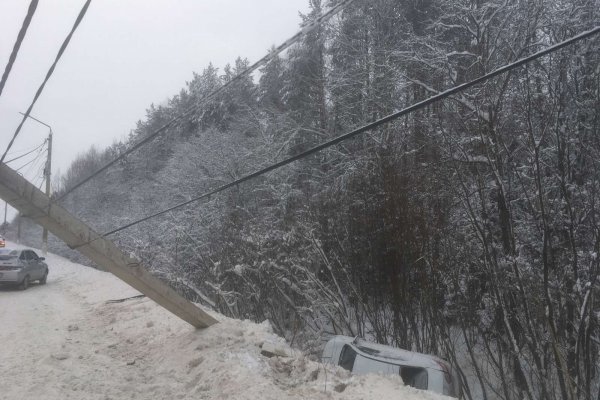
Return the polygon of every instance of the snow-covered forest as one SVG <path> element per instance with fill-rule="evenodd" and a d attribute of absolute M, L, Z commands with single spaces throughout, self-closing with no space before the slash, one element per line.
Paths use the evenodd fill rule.
<path fill-rule="evenodd" d="M 254 180 L 116 234 L 115 243 L 140 257 L 152 270 L 190 298 L 211 306 L 229 317 L 267 320 L 295 346 L 316 350 L 325 334 L 359 335 L 399 347 L 444 356 L 460 370 L 466 399 L 600 399 L 600 39 L 596 36 L 490 80 L 460 94 Z M 188 199 L 268 165 L 594 27 L 600 22 L 600 0 L 355 0 L 331 20 L 310 33 L 283 55 L 274 57 L 256 76 L 239 80 L 168 131 L 65 198 L 61 204 L 102 233 Z M 164 104 L 152 105 L 127 139 L 104 150 L 92 149 L 78 158 L 55 186 L 56 197 L 248 67 L 249 61 L 241 57 L 221 69 L 210 64 Z M 330 2 L 311 0 L 312 13 L 302 16 L 304 23 L 315 18 Z M 36 227 L 24 220 L 22 238 L 37 241 Z M 55 238 L 51 250 L 61 250 Z"/>

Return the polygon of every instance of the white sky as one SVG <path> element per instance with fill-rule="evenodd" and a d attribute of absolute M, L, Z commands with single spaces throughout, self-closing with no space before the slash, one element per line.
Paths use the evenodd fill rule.
<path fill-rule="evenodd" d="M 54 134 L 52 174 L 66 170 L 73 159 L 93 145 L 103 148 L 126 136 L 152 103 L 159 104 L 179 92 L 192 77 L 192 71 L 200 72 L 210 61 L 219 68 L 241 56 L 252 62 L 263 56 L 271 46 L 279 44 L 299 30 L 299 12 L 308 12 L 308 0 L 94 0 L 31 114 L 52 126 Z M 0 150 L 2 154 L 22 117 L 18 112 L 25 112 L 85 1 L 81 0 L 41 0 L 0 99 Z M 29 5 L 30 0 L 0 0 L 0 77 L 5 67 Z M 47 128 L 31 120 L 24 126 L 7 159 L 17 156 L 41 143 L 48 134 Z M 41 181 L 36 175 L 38 167 L 22 169 L 27 178 L 36 184 Z M 10 164 L 14 168 L 21 166 L 20 160 Z"/>

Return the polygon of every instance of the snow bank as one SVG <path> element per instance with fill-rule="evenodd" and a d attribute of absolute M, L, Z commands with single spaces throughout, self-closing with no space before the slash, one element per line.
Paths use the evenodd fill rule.
<path fill-rule="evenodd" d="M 351 376 L 346 370 L 317 363 L 290 349 L 282 339 L 274 334 L 268 322 L 259 324 L 231 319 L 212 313 L 221 323 L 204 330 L 196 330 L 144 297 L 117 303 L 106 303 L 106 301 L 134 296 L 139 293 L 111 275 L 72 263 L 58 256 L 49 255 L 47 259 L 51 271 L 47 286 L 34 286 L 24 292 L 5 289 L 0 290 L 0 303 L 15 309 L 11 312 L 0 311 L 0 326 L 12 326 L 13 331 L 0 334 L 2 360 L 0 374 L 3 378 L 1 399 L 154 399 L 394 399 L 398 400 L 441 399 L 445 397 L 404 386 L 400 377 L 371 375 Z M 261 354 L 261 346 L 267 342 L 286 350 L 292 357 L 266 357 Z M 42 317 L 38 306 L 40 301 L 45 304 Z M 12 341 L 15 345 L 10 348 L 5 345 Z"/>

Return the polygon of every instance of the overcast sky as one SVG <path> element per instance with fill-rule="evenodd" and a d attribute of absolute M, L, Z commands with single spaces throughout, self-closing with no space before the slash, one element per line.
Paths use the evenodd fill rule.
<path fill-rule="evenodd" d="M 54 134 L 52 174 L 66 170 L 73 159 L 93 145 L 101 149 L 125 137 L 144 114 L 151 103 L 159 104 L 180 91 L 192 77 L 192 71 L 200 72 L 209 62 L 220 68 L 238 56 L 246 57 L 252 62 L 263 56 L 272 45 L 280 44 L 299 30 L 299 12 L 307 12 L 308 0 L 94 0 L 31 114 L 52 126 Z M 22 117 L 18 112 L 25 112 L 83 4 L 85 0 L 41 0 L 0 99 L 0 149 L 3 153 Z M 4 69 L 29 5 L 29 0 L 1 0 L 0 5 L 0 75 Z M 30 120 L 23 128 L 7 159 L 19 155 L 43 142 L 49 129 Z M 30 164 L 20 171 L 35 184 L 41 183 L 41 165 Z M 9 165 L 16 169 L 33 157 L 26 157 Z"/>

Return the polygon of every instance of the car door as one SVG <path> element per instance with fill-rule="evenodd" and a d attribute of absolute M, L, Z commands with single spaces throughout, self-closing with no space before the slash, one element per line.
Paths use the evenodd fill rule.
<path fill-rule="evenodd" d="M 36 253 L 30 250 L 28 251 L 32 270 L 31 279 L 34 280 L 41 279 L 43 275 L 43 269 L 41 261 Z"/>
<path fill-rule="evenodd" d="M 29 275 L 31 281 L 31 263 L 29 258 L 28 251 L 24 250 L 20 254 L 19 258 L 23 266 L 23 275 Z"/>
<path fill-rule="evenodd" d="M 36 268 L 34 259 L 33 259 L 30 251 L 28 250 L 24 250 L 22 254 L 23 254 L 23 260 L 26 266 L 25 271 L 26 269 L 26 274 L 29 275 L 30 282 L 36 279 L 37 274 L 37 270 Z"/>

